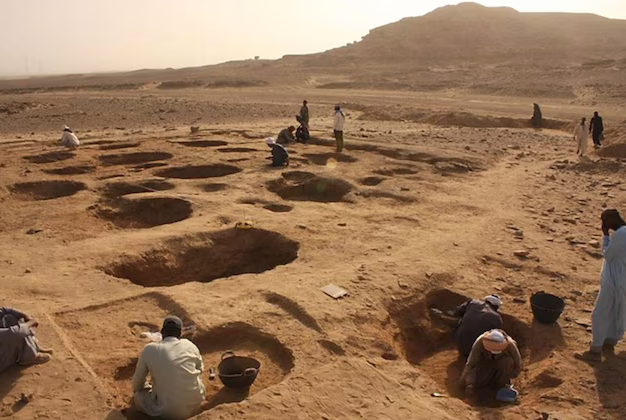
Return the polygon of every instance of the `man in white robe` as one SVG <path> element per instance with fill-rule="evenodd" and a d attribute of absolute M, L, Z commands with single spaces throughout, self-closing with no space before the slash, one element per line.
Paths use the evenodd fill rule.
<path fill-rule="evenodd" d="M 80 144 L 80 142 L 77 137 L 68 126 L 64 126 L 63 134 L 61 140 L 62 145 L 70 149 L 76 149 Z"/>
<path fill-rule="evenodd" d="M 580 123 L 575 127 L 573 135 L 574 137 L 574 141 L 577 141 L 577 155 L 584 156 L 587 150 L 588 136 L 588 126 L 586 122 L 586 118 L 582 118 Z"/>
<path fill-rule="evenodd" d="M 593 340 L 589 351 L 576 355 L 578 359 L 591 360 L 600 360 L 603 348 L 612 351 L 618 341 L 622 339 L 626 330 L 626 223 L 615 208 L 602 212 L 603 250 L 604 260 L 600 277 L 600 289 L 592 315 L 592 328 Z M 615 231 L 610 237 L 610 230 Z"/>

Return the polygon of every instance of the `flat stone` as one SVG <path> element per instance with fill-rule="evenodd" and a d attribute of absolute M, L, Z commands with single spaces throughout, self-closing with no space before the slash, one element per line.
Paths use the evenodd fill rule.
<path fill-rule="evenodd" d="M 528 258 L 530 254 L 530 251 L 526 250 L 518 250 L 514 251 L 513 255 L 519 258 Z"/>

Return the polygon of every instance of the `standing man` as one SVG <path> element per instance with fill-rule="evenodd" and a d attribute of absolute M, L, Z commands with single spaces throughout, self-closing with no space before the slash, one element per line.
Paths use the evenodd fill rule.
<path fill-rule="evenodd" d="M 460 318 L 457 326 L 454 332 L 453 338 L 460 355 L 466 360 L 470 353 L 473 345 L 478 337 L 485 332 L 494 329 L 501 329 L 503 325 L 502 318 L 498 311 L 502 304 L 498 296 L 494 294 L 485 297 L 483 300 L 474 299 L 466 302 L 458 307 L 451 315 Z"/>
<path fill-rule="evenodd" d="M 183 327 L 181 319 L 175 316 L 167 316 L 164 321 L 161 331 L 162 341 L 147 344 L 142 351 L 138 360 L 132 382 L 135 406 L 137 410 L 149 416 L 163 418 L 169 420 L 184 420 L 196 414 L 205 396 L 205 390 L 201 377 L 203 369 L 203 363 L 201 355 L 197 347 L 189 340 L 180 338 Z M 151 385 L 145 381 L 149 373 L 151 378 Z"/>
<path fill-rule="evenodd" d="M 334 116 L 333 131 L 336 142 L 336 151 L 340 153 L 343 149 L 344 143 L 343 134 L 345 123 L 345 116 L 341 109 L 339 105 L 336 105 L 335 108 Z"/>
<path fill-rule="evenodd" d="M 592 332 L 593 340 L 590 348 L 586 353 L 576 354 L 577 359 L 588 360 L 601 360 L 601 354 L 604 347 L 613 350 L 618 341 L 622 339 L 626 330 L 626 223 L 616 209 L 610 209 L 603 212 L 601 217 L 602 221 L 603 243 L 602 249 L 604 260 L 600 276 L 600 289 L 592 315 Z M 610 230 L 615 232 L 610 238 Z"/>
<path fill-rule="evenodd" d="M 300 120 L 298 121 L 308 129 L 309 127 L 309 119 L 310 119 L 308 106 L 307 105 L 308 103 L 305 99 L 302 106 L 300 110 L 300 116 L 299 114 Z"/>
<path fill-rule="evenodd" d="M 586 154 L 588 139 L 588 133 L 586 121 L 586 118 L 583 117 L 580 123 L 575 126 L 573 137 L 575 142 L 577 140 L 577 155 L 584 156 L 585 152 Z"/>
<path fill-rule="evenodd" d="M 596 111 L 593 116 L 590 123 L 589 132 L 592 133 L 593 143 L 594 141 L 594 147 L 600 147 L 601 143 L 602 135 L 604 130 L 602 117 L 600 117 L 598 112 Z"/>

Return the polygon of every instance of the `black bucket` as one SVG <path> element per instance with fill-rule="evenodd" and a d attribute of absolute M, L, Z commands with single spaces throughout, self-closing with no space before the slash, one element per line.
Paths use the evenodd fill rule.
<path fill-rule="evenodd" d="M 256 378 L 261 366 L 260 362 L 253 358 L 247 357 L 236 356 L 231 350 L 222 355 L 221 361 L 218 367 L 218 374 L 222 382 L 226 387 L 239 390 L 246 389 L 252 385 Z"/>
<path fill-rule="evenodd" d="M 564 300 L 554 295 L 543 292 L 534 293 L 530 298 L 531 308 L 535 319 L 540 322 L 546 324 L 551 324 L 557 321 L 564 309 L 565 305 Z"/>

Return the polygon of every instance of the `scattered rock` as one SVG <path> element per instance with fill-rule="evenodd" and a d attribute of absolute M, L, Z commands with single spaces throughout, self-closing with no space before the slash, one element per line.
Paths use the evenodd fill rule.
<path fill-rule="evenodd" d="M 25 271 L 25 273 L 32 273 L 32 270 L 28 268 L 26 268 Z"/>
<path fill-rule="evenodd" d="M 564 222 L 572 224 L 576 224 L 578 223 L 577 220 L 571 217 L 563 217 L 562 220 Z"/>
<path fill-rule="evenodd" d="M 598 249 L 600 248 L 600 244 L 599 241 L 595 240 L 590 240 L 589 242 L 588 240 L 588 245 L 594 248 Z"/>
<path fill-rule="evenodd" d="M 519 258 L 525 259 L 529 257 L 530 253 L 530 251 L 526 250 L 517 250 L 515 251 L 514 251 L 513 255 Z"/>
<path fill-rule="evenodd" d="M 27 231 L 26 230 L 26 234 L 31 235 L 39 233 L 43 231 L 42 229 L 38 229 L 32 228 Z"/>

